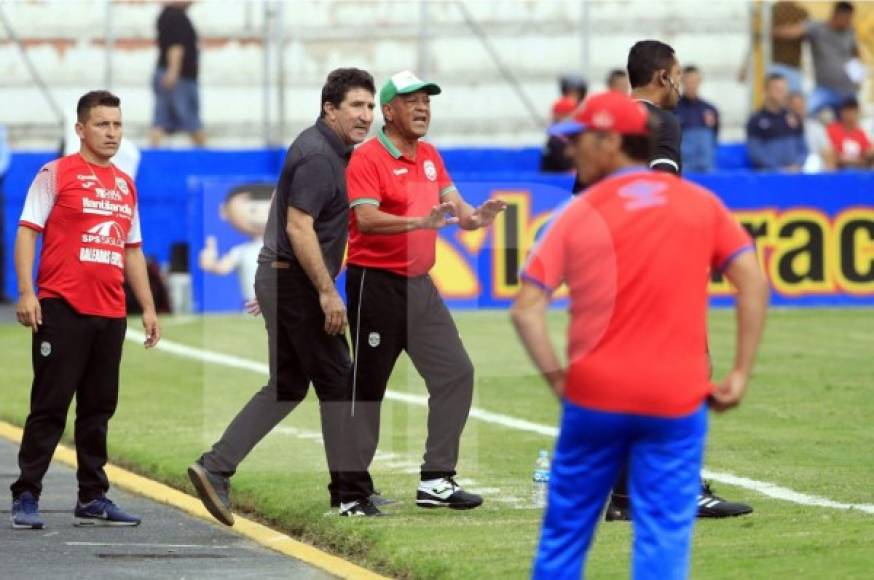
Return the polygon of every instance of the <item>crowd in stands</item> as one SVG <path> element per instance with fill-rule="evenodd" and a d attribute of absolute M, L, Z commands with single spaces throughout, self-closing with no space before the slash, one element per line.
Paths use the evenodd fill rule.
<path fill-rule="evenodd" d="M 861 109 L 857 96 L 867 71 L 861 60 L 853 25 L 854 8 L 851 2 L 834 2 L 830 17 L 824 21 L 812 20 L 799 2 L 781 0 L 773 5 L 771 12 L 771 61 L 764 81 L 762 107 L 751 114 L 746 124 L 746 147 L 749 166 L 756 170 L 815 173 L 825 171 L 874 167 L 874 150 L 861 122 Z M 684 67 L 682 79 L 682 95 L 674 111 L 682 129 L 682 156 L 685 170 L 694 173 L 706 173 L 715 170 L 720 126 L 719 108 L 701 95 L 702 72 L 694 65 Z M 553 106 L 552 119 L 555 124 L 571 116 L 585 96 L 586 86 L 584 79 L 574 77 L 578 90 L 570 97 L 566 92 Z M 568 172 L 570 164 L 564 158 L 562 142 L 551 136 L 542 156 L 541 171 Z M 813 89 L 807 96 L 803 89 L 802 56 L 804 43 L 809 44 L 813 67 Z M 625 70 L 613 69 L 604 82 L 609 90 L 629 91 Z M 749 54 L 738 79 L 744 82 L 749 65 Z"/>

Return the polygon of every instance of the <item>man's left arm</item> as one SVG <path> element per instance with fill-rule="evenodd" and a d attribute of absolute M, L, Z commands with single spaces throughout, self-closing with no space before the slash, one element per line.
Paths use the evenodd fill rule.
<path fill-rule="evenodd" d="M 473 230 L 490 226 L 498 214 L 506 209 L 507 205 L 504 201 L 496 199 L 490 199 L 486 201 L 478 208 L 474 208 L 464 200 L 456 188 L 452 185 L 451 189 L 445 190 L 440 199 L 441 203 L 446 202 L 452 203 L 455 206 L 460 228 L 467 230 Z"/>
<path fill-rule="evenodd" d="M 439 187 L 439 203 L 451 203 L 454 207 L 459 226 L 466 230 L 473 230 L 490 226 L 498 214 L 506 209 L 507 205 L 503 200 L 489 199 L 478 208 L 474 208 L 465 201 L 457 189 L 446 169 L 442 158 L 436 153 L 437 183 Z"/>
<path fill-rule="evenodd" d="M 142 321 L 146 337 L 144 345 L 147 349 L 156 345 L 160 338 L 160 330 L 153 298 L 149 282 L 146 261 L 141 247 L 137 245 L 125 247 L 125 272 L 126 278 L 135 296 L 143 311 Z"/>

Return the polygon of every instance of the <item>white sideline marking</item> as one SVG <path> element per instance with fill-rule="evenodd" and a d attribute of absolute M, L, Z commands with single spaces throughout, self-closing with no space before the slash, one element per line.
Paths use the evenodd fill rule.
<path fill-rule="evenodd" d="M 388 468 L 405 473 L 420 473 L 420 464 L 411 457 L 407 458 L 397 453 L 377 450 L 373 460 Z M 322 443 L 321 433 L 288 426 L 277 426 L 273 431 L 281 434 Z M 499 488 L 492 488 L 480 487 L 476 480 L 459 478 L 458 483 L 483 495 L 500 495 L 503 491 Z M 520 498 L 513 496 L 504 496 L 499 501 L 520 505 L 524 503 Z"/>
<path fill-rule="evenodd" d="M 772 483 L 754 480 L 729 473 L 712 471 L 704 468 L 701 475 L 706 479 L 712 479 L 726 484 L 753 490 L 770 497 L 803 505 L 822 507 L 845 510 L 855 510 L 874 515 L 874 504 L 854 504 L 839 502 L 823 497 L 801 493 Z"/>
<path fill-rule="evenodd" d="M 780 500 L 803 505 L 845 510 L 853 510 L 874 515 L 874 504 L 852 503 L 838 502 L 824 497 L 806 494 L 768 482 L 751 479 L 725 472 L 720 472 L 704 469 L 701 474 L 704 478 L 747 489 Z M 231 355 L 188 346 L 162 339 L 156 348 L 160 350 L 184 357 L 265 374 L 269 374 L 269 369 L 267 364 Z M 555 438 L 558 433 L 557 427 L 539 424 L 473 407 L 469 416 L 482 421 L 516 430 L 530 432 Z M 399 392 L 388 390 L 385 398 L 423 407 L 427 407 L 427 396 Z M 141 344 L 145 339 L 144 333 L 128 328 L 126 338 Z"/>

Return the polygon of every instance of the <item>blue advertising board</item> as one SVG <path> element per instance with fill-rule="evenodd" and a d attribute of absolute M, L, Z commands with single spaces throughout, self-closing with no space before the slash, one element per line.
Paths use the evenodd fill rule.
<path fill-rule="evenodd" d="M 716 192 L 755 239 L 758 255 L 772 285 L 772 305 L 783 306 L 874 305 L 874 173 L 831 174 L 814 176 L 740 173 L 696 177 L 696 181 Z M 476 205 L 493 196 L 505 200 L 509 206 L 490 229 L 470 232 L 452 226 L 440 231 L 437 247 L 437 262 L 430 275 L 452 308 L 507 308 L 519 287 L 518 273 L 532 245 L 555 209 L 569 199 L 571 177 L 530 174 L 477 175 L 458 174 L 455 183 L 469 203 Z M 213 178 L 193 181 L 192 199 L 198 199 L 189 229 L 192 258 L 204 245 L 205 236 L 215 236 L 224 248 L 242 242 L 242 237 L 227 231 L 227 224 L 217 222 L 221 200 L 243 181 L 265 180 L 270 176 L 250 176 L 243 178 Z M 242 296 L 227 297 L 232 285 L 222 286 L 216 275 L 201 274 L 195 277 L 195 299 L 205 310 L 239 308 Z M 731 300 L 731 287 L 715 274 L 710 287 L 713 305 L 728 305 Z"/>

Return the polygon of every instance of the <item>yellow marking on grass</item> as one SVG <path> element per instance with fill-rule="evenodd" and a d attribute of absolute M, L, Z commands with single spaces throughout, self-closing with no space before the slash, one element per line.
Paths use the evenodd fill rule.
<path fill-rule="evenodd" d="M 296 558 L 341 578 L 369 579 L 374 580 L 387 578 L 290 537 L 278 531 L 244 517 L 235 514 L 235 524 L 230 530 L 276 552 Z M 171 506 L 204 520 L 215 523 L 214 519 L 203 506 L 199 499 L 158 482 L 111 464 L 106 464 L 106 473 L 113 484 L 136 494 Z M 53 459 L 74 468 L 77 466 L 75 450 L 63 445 L 58 445 Z M 0 436 L 17 444 L 21 442 L 23 429 L 0 420 Z"/>

